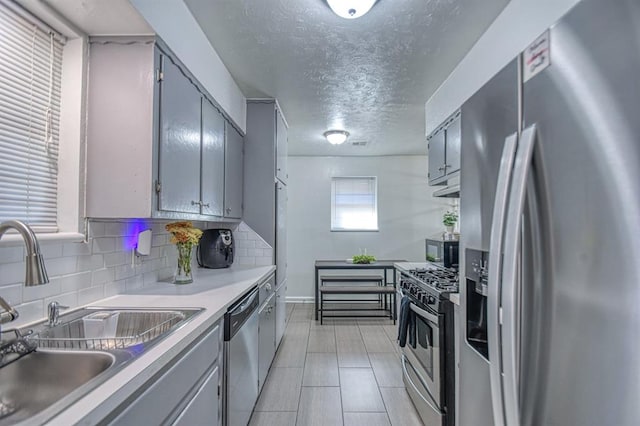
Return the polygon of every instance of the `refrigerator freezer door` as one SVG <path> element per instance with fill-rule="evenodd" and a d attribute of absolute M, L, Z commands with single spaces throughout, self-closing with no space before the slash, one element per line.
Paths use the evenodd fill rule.
<path fill-rule="evenodd" d="M 522 347 L 521 390 L 521 417 L 523 425 L 637 425 L 640 418 L 640 311 L 640 237 L 640 32 L 640 6 L 636 0 L 583 0 L 550 31 L 551 65 L 523 85 L 525 128 L 535 124 L 537 131 L 532 177 L 538 190 L 537 209 L 541 231 L 538 236 L 526 230 L 524 247 L 542 240 L 543 283 L 523 282 L 523 309 L 535 302 L 539 307 L 522 316 Z M 543 339 L 535 340 L 541 329 Z"/>
<path fill-rule="evenodd" d="M 461 218 L 461 257 L 465 254 L 467 248 L 489 251 L 492 217 L 500 162 L 506 138 L 518 131 L 518 62 L 514 60 L 501 71 L 463 105 L 461 112 L 462 123 L 461 194 L 460 206 Z M 460 342 L 460 425 L 494 426 L 489 369 L 489 363 L 463 338 Z M 466 337 L 467 317 L 467 297 L 466 280 L 461 281 L 461 324 L 464 329 L 461 335 Z M 460 258 L 461 277 L 467 276 L 464 270 L 465 260 Z"/>

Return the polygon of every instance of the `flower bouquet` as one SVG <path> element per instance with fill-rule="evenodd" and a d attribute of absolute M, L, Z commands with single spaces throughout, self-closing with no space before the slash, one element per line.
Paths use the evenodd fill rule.
<path fill-rule="evenodd" d="M 194 245 L 198 244 L 202 234 L 201 230 L 193 227 L 192 222 L 186 221 L 168 223 L 164 228 L 172 234 L 171 239 L 171 243 L 175 244 L 178 252 L 178 263 L 174 280 L 174 284 L 187 284 L 193 281 L 191 264 L 192 256 L 192 250 Z"/>

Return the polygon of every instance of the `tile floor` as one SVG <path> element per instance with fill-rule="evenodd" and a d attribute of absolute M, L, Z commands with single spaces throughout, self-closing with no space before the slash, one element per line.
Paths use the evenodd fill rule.
<path fill-rule="evenodd" d="M 325 324 L 321 325 L 313 319 L 313 304 L 289 304 L 287 308 L 288 319 L 286 331 L 251 419 L 250 426 L 299 426 L 322 425 L 367 426 L 409 426 L 422 424 L 404 388 L 398 347 L 395 343 L 396 328 L 391 321 L 383 319 L 325 319 Z"/>

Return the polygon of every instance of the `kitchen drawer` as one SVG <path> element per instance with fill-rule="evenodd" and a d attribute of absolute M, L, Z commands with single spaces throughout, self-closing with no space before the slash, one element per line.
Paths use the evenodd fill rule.
<path fill-rule="evenodd" d="M 111 424 L 118 425 L 126 425 L 161 424 L 176 408 L 179 404 L 217 359 L 220 352 L 220 327 L 218 323 L 213 329 L 197 342 L 193 348 L 178 356 L 178 360 L 160 377 L 152 380 L 143 386 L 149 387 L 121 413 Z"/>

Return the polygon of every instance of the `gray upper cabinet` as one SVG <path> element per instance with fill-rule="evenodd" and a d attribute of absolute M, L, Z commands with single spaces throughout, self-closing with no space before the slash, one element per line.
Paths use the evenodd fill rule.
<path fill-rule="evenodd" d="M 445 176 L 445 131 L 443 130 L 436 134 L 435 134 L 430 138 L 428 148 L 428 156 L 429 170 L 428 172 L 429 182 L 433 184 Z"/>
<path fill-rule="evenodd" d="M 449 178 L 458 174 L 460 169 L 461 127 L 460 113 L 457 112 L 451 116 L 428 137 L 428 179 L 430 185 L 439 185 L 446 184 Z"/>
<path fill-rule="evenodd" d="M 228 118 L 208 93 L 161 41 L 153 37 L 91 37 L 89 45 L 87 120 L 86 216 L 93 218 L 124 218 L 131 217 L 199 220 L 240 219 L 242 215 L 242 137 L 229 122 Z M 230 153 L 225 153 L 226 134 L 231 136 Z M 231 214 L 225 214 L 225 207 L 231 208 Z"/>
<path fill-rule="evenodd" d="M 286 181 L 278 178 L 278 167 L 281 172 L 286 170 L 286 156 L 279 158 L 278 150 L 278 128 L 280 128 L 280 135 L 284 135 L 281 143 L 286 146 L 285 122 L 275 100 L 256 100 L 247 102 L 247 134 L 245 138 L 245 154 L 244 213 L 243 220 L 265 240 L 271 247 L 276 248 L 276 182 L 279 181 L 286 185 Z"/>
<path fill-rule="evenodd" d="M 276 177 L 278 179 L 286 184 L 288 177 L 287 166 L 288 144 L 288 130 L 283 117 L 279 110 L 277 108 L 275 111 L 276 137 Z"/>
<path fill-rule="evenodd" d="M 446 161 L 445 163 L 447 168 L 446 173 L 449 175 L 460 171 L 461 139 L 461 118 L 459 114 L 449 125 L 446 130 Z"/>
<path fill-rule="evenodd" d="M 159 165 L 159 181 L 161 185 L 158 203 L 159 210 L 200 214 L 200 159 L 201 143 L 200 139 L 201 113 L 201 95 L 170 57 L 163 55 L 161 60 L 163 77 L 161 81 L 160 112 Z"/>
<path fill-rule="evenodd" d="M 224 196 L 223 192 L 225 177 L 225 120 L 218 110 L 207 100 L 202 97 L 202 129 L 201 186 L 202 214 L 217 216 L 223 216 L 224 200 Z"/>
<path fill-rule="evenodd" d="M 224 188 L 224 216 L 230 218 L 241 218 L 243 211 L 243 189 L 244 163 L 243 159 L 244 145 L 243 137 L 231 126 L 227 122 L 226 129 L 225 170 L 226 178 Z"/>

